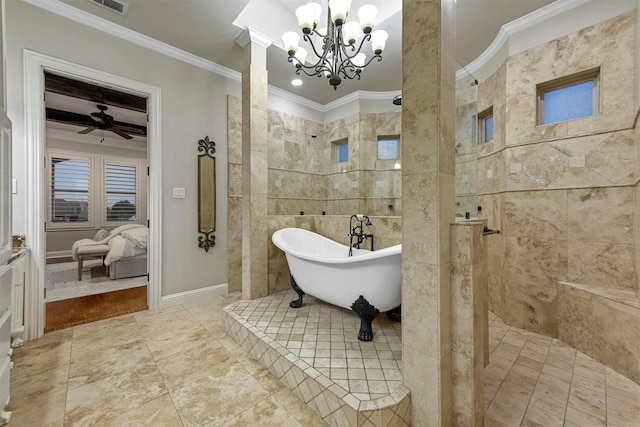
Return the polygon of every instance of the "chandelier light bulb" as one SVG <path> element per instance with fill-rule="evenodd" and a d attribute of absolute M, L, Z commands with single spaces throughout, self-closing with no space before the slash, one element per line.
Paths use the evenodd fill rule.
<path fill-rule="evenodd" d="M 364 67 L 366 60 L 366 54 L 365 54 L 361 52 L 356 55 L 351 60 L 354 65 L 360 69 Z"/>
<path fill-rule="evenodd" d="M 358 15 L 360 22 L 360 27 L 365 34 L 370 33 L 375 25 L 376 18 L 378 13 L 378 6 L 370 4 L 366 4 L 358 9 Z"/>
<path fill-rule="evenodd" d="M 299 47 L 296 52 L 295 54 L 295 58 L 300 62 L 295 64 L 297 68 L 301 68 L 304 63 L 305 65 L 306 58 L 308 53 L 306 49 Z"/>
<path fill-rule="evenodd" d="M 351 0 L 328 0 L 328 10 L 324 11 L 321 5 L 315 0 L 297 8 L 295 12 L 303 36 L 296 32 L 288 32 L 282 35 L 283 45 L 288 54 L 288 62 L 294 63 L 296 75 L 304 74 L 308 76 L 325 76 L 335 91 L 343 80 L 360 79 L 363 69 L 369 66 L 375 57 L 380 62 L 389 33 L 379 30 L 373 31 L 378 10 L 376 5 L 364 5 L 358 10 L 359 20 L 346 22 L 350 12 Z M 363 51 L 364 45 L 370 43 L 374 54 L 369 60 Z M 310 46 L 309 50 L 298 45 L 302 40 Z M 326 23 L 326 27 L 318 29 L 321 17 Z M 308 54 L 312 55 L 307 65 Z"/>
<path fill-rule="evenodd" d="M 385 47 L 386 42 L 388 38 L 388 33 L 383 30 L 376 30 L 371 33 L 371 43 L 373 52 L 377 55 L 381 54 Z"/>
<path fill-rule="evenodd" d="M 346 19 L 349 12 L 350 2 L 349 0 L 329 0 L 329 8 L 331 12 L 331 19 L 335 25 L 340 26 L 344 23 Z"/>
<path fill-rule="evenodd" d="M 288 52 L 289 56 L 293 56 L 298 49 L 298 45 L 300 38 L 299 34 L 295 32 L 290 31 L 286 32 L 282 35 L 282 38 L 285 50 Z"/>
<path fill-rule="evenodd" d="M 295 14 L 298 20 L 299 27 L 304 34 L 310 34 L 314 26 L 314 9 L 307 4 L 299 7 L 296 9 Z"/>
<path fill-rule="evenodd" d="M 343 25 L 343 36 L 345 44 L 348 45 L 354 44 L 360 34 L 360 26 L 358 22 L 354 21 L 350 21 Z"/>
<path fill-rule="evenodd" d="M 305 5 L 313 11 L 313 28 L 315 29 L 319 23 L 322 12 L 322 7 L 319 3 L 315 2 L 310 2 Z"/>

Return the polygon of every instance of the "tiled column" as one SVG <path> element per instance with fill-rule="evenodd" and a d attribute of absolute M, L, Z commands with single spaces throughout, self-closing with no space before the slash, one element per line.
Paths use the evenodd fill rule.
<path fill-rule="evenodd" d="M 453 426 L 480 427 L 484 425 L 484 404 L 483 383 L 485 360 L 485 345 L 488 341 L 488 311 L 486 305 L 486 265 L 484 259 L 484 243 L 483 228 L 485 221 L 461 222 L 451 224 L 451 261 L 452 265 L 451 282 L 451 305 L 452 371 L 452 392 Z"/>
<path fill-rule="evenodd" d="M 640 183 L 636 182 L 634 188 L 634 240 L 635 282 L 636 295 L 640 300 L 640 261 L 638 261 L 640 258 Z M 640 68 L 640 0 L 636 0 L 635 51 L 635 98 L 635 108 L 637 113 L 640 108 L 640 77 L 638 77 L 638 72 Z M 635 143 L 635 155 L 636 159 L 635 166 L 635 177 L 636 181 L 640 178 L 640 126 L 636 120 L 634 135 Z"/>
<path fill-rule="evenodd" d="M 451 353 L 450 271 L 450 224 L 454 222 L 455 132 L 455 4 L 453 0 L 403 0 L 402 121 L 402 160 L 403 245 L 402 262 L 403 277 L 402 300 L 403 321 L 402 330 L 404 384 L 411 390 L 411 425 L 416 426 L 452 426 L 451 377 L 452 364 Z"/>
<path fill-rule="evenodd" d="M 266 65 L 266 50 L 272 41 L 248 28 L 237 41 L 245 50 L 245 68 L 242 74 L 242 222 L 242 293 L 245 300 L 268 295 L 268 255 L 267 216 L 267 138 L 268 132 L 267 107 L 268 83 Z"/>

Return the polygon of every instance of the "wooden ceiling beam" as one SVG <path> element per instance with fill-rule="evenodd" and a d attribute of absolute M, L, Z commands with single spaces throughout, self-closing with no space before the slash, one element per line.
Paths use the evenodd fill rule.
<path fill-rule="evenodd" d="M 134 111 L 146 113 L 147 109 L 147 99 L 145 98 L 111 89 L 49 73 L 45 73 L 45 90 L 50 92 L 90 101 L 100 104 L 128 109 Z"/>

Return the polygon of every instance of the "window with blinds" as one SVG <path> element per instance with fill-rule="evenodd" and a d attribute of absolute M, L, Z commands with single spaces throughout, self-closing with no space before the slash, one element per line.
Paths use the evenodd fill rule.
<path fill-rule="evenodd" d="M 137 170 L 136 165 L 109 162 L 105 162 L 105 197 L 106 219 L 109 222 L 125 222 L 130 221 L 134 223 L 137 219 Z"/>
<path fill-rule="evenodd" d="M 77 159 L 57 157 L 50 157 L 51 167 L 51 181 L 50 220 L 54 223 L 74 223 L 89 222 L 90 207 L 90 163 L 88 159 Z"/>

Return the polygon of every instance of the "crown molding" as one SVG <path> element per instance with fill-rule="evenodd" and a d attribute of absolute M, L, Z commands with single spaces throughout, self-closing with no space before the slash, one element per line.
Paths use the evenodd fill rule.
<path fill-rule="evenodd" d="M 496 37 L 487 49 L 477 58 L 456 73 L 456 79 L 461 78 L 466 74 L 464 70 L 479 79 L 482 75 L 488 76 L 494 73 L 500 65 L 511 55 L 518 53 L 509 46 L 510 38 L 516 34 L 532 27 L 542 25 L 544 22 L 568 13 L 590 3 L 597 7 L 598 0 L 558 0 L 504 25 L 500 29 Z M 611 2 L 610 7 L 616 2 L 616 8 L 623 14 L 627 1 Z M 520 51 L 534 47 L 536 42 L 533 37 L 528 46 L 521 46 Z M 571 20 L 577 21 L 576 13 L 567 17 Z M 592 25 L 609 17 L 603 17 L 598 21 L 591 22 L 586 25 Z M 557 37 L 557 34 L 550 35 L 549 41 Z"/>
<path fill-rule="evenodd" d="M 241 81 L 241 73 L 175 47 L 119 25 L 112 22 L 76 8 L 57 0 L 21 0 L 27 3 L 94 29 L 105 32 L 119 38 L 200 68 L 205 69 L 236 81 Z"/>
<path fill-rule="evenodd" d="M 244 48 L 251 42 L 255 43 L 262 47 L 266 49 L 273 44 L 273 40 L 265 35 L 250 27 L 247 27 L 240 35 L 236 40 L 237 44 Z"/>

